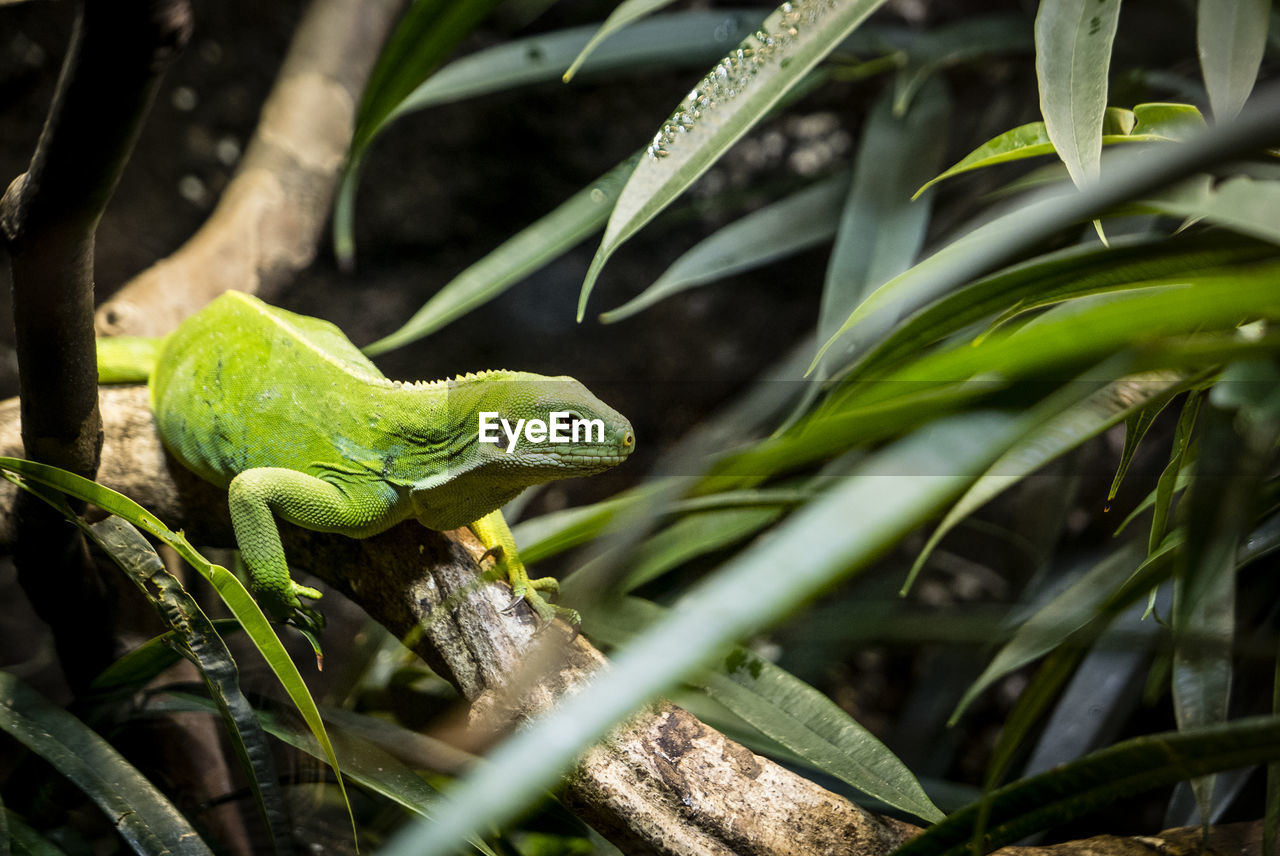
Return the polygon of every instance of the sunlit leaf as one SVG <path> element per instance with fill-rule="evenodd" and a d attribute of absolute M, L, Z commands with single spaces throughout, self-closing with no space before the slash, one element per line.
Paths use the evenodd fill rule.
<path fill-rule="evenodd" d="M 615 250 L 668 205 L 735 143 L 884 0 L 849 0 L 840 4 L 825 0 L 798 0 L 783 5 L 703 78 L 661 128 L 621 194 L 582 287 L 578 310 L 579 321 L 585 314 L 587 300 L 602 267 Z"/>

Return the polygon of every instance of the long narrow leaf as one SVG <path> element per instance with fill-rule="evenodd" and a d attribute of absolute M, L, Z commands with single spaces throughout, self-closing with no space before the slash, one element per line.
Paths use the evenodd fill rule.
<path fill-rule="evenodd" d="M 684 253 L 645 290 L 624 304 L 601 315 L 600 321 L 610 323 L 625 319 L 674 294 L 784 258 L 829 240 L 835 234 L 841 205 L 848 191 L 849 174 L 843 171 L 763 207 L 722 228 Z"/>
<path fill-rule="evenodd" d="M 980 844 L 983 853 L 1043 829 L 1071 820 L 1129 796 L 1182 781 L 1190 777 L 1280 758 L 1280 718 L 1267 716 L 1239 720 L 1226 725 L 1181 734 L 1165 733 L 1132 739 L 1046 773 L 1008 785 L 994 792 L 989 800 L 963 809 L 895 851 L 895 856 L 964 856 L 968 851 L 975 822 L 983 810 L 988 811 L 987 833 Z"/>
<path fill-rule="evenodd" d="M 1240 111 L 1253 88 L 1266 45 L 1271 0 L 1199 0 L 1197 8 L 1197 39 L 1200 64 L 1215 119 L 1221 121 L 1232 118 Z"/>
<path fill-rule="evenodd" d="M 584 317 L 587 301 L 601 270 L 614 251 L 675 199 L 769 111 L 798 82 L 885 0 L 850 0 L 839 4 L 830 0 L 797 0 L 784 4 L 762 23 L 759 31 L 743 41 L 700 81 L 658 132 L 620 197 L 582 287 L 578 310 L 579 321 Z"/>
<path fill-rule="evenodd" d="M 212 852 L 188 822 L 164 795 L 104 740 L 75 717 L 50 703 L 12 674 L 0 671 L 0 729 L 42 757 L 97 804 L 124 839 L 139 853 L 157 856 L 212 856 Z"/>
<path fill-rule="evenodd" d="M 1041 110 L 1049 137 L 1076 185 L 1080 187 L 1095 183 L 1099 179 L 1104 114 L 1107 104 L 1107 87 L 1112 45 L 1118 23 L 1120 0 L 1041 0 L 1035 24 L 1036 64 Z"/>
<path fill-rule="evenodd" d="M 1115 381 L 1080 404 L 1038 429 L 994 463 L 989 471 L 974 483 L 933 532 L 913 564 L 901 592 L 905 595 L 937 544 L 962 520 L 1009 487 L 1025 478 L 1050 461 L 1096 436 L 1131 413 L 1167 397 L 1184 382 L 1183 376 L 1175 372 L 1159 372 Z"/>
<path fill-rule="evenodd" d="M 155 516 L 122 494 L 79 476 L 57 468 L 16 458 L 0 457 L 0 469 L 15 473 L 97 506 L 124 519 L 167 544 L 212 584 L 273 672 L 325 752 L 348 810 L 354 836 L 356 832 L 355 819 L 348 800 L 336 757 L 315 703 L 295 665 L 261 609 L 239 579 L 227 569 L 208 561 L 182 535 L 171 530 Z"/>
<path fill-rule="evenodd" d="M 669 4 L 673 0 L 623 0 L 613 11 L 585 45 L 569 67 L 564 73 L 563 78 L 565 82 L 569 82 L 590 55 L 608 38 L 638 20 Z"/>

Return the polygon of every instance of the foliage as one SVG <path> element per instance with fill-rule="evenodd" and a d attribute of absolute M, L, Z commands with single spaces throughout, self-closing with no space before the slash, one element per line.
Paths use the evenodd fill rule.
<path fill-rule="evenodd" d="M 526 560 L 565 562 L 564 596 L 585 615 L 584 633 L 610 650 L 614 666 L 591 687 L 507 739 L 437 798 L 421 774 L 375 748 L 423 740 L 408 727 L 327 710 L 332 746 L 319 709 L 222 570 L 143 512 L 20 462 L 4 462 L 23 477 L 86 497 L 172 544 L 219 587 L 302 711 L 308 733 L 244 701 L 233 675 L 205 676 L 269 826 L 280 794 L 257 750 L 267 732 L 326 759 L 373 802 L 422 817 L 399 828 L 362 816 L 361 833 L 389 854 L 451 853 L 466 842 L 483 852 L 608 852 L 543 798 L 580 751 L 661 692 L 685 694 L 707 720 L 751 746 L 870 804 L 936 826 L 906 848 L 913 855 L 993 848 L 1135 796 L 1192 779 L 1198 815 L 1170 815 L 1171 824 L 1218 819 L 1234 797 L 1211 776 L 1242 764 L 1267 764 L 1266 799 L 1246 792 L 1235 810 L 1276 824 L 1280 809 L 1274 693 L 1241 692 L 1236 674 L 1275 660 L 1275 574 L 1261 573 L 1280 540 L 1280 484 L 1274 477 L 1280 422 L 1280 168 L 1280 97 L 1263 87 L 1266 2 L 1165 9 L 1167 34 L 1198 38 L 1204 97 L 1172 104 L 1159 84 L 1188 68 L 1152 68 L 1128 46 L 1121 3 L 1043 0 L 1036 15 L 966 16 L 921 28 L 902 27 L 873 0 L 793 0 L 771 11 L 689 12 L 628 0 L 602 26 L 513 38 L 439 67 L 488 8 L 414 3 L 370 84 L 334 219 L 337 253 L 353 261 L 354 192 L 379 135 L 407 113 L 574 73 L 573 82 L 607 69 L 623 87 L 655 61 L 691 67 L 689 95 L 612 169 L 469 267 L 370 353 L 405 346 L 495 299 L 600 230 L 604 235 L 578 295 L 579 314 L 639 233 L 685 216 L 684 195 L 751 133 L 819 98 L 858 117 L 861 142 L 818 175 L 759 183 L 766 201 L 692 246 L 671 241 L 669 270 L 601 321 L 619 322 L 756 267 L 792 290 L 787 258 L 822 247 L 828 264 L 812 338 L 776 370 L 787 394 L 761 383 L 680 442 L 649 482 L 592 505 L 522 521 L 514 530 Z M 875 734 L 818 689 L 855 654 L 889 645 L 912 649 L 920 675 L 894 674 L 911 695 L 910 741 Z M 173 629 L 112 668 L 103 683 L 135 688 L 168 665 L 162 645 L 227 662 L 208 620 Z M 343 691 L 389 715 L 391 691 L 433 680 L 385 646 Z M 1075 675 L 1112 656 L 1131 657 L 1149 686 L 1146 708 L 1177 724 L 1172 734 L 1142 722 L 1135 694 L 1105 684 L 1080 696 L 1066 689 Z M 59 743 L 96 747 L 92 735 L 6 676 L 2 699 L 10 733 L 35 720 Z M 993 614 L 924 604 L 955 599 L 938 577 L 953 566 L 978 565 L 1009 594 Z M 979 718 L 1002 729 L 980 774 L 965 777 L 943 721 L 963 729 Z M 129 792 L 144 836 L 183 829 L 157 790 L 145 782 Z M 1080 736 L 1057 723 L 1087 718 L 1082 709 L 1116 726 Z M 988 127 L 974 105 L 1016 104 L 1003 127 Z M 1118 533 L 1099 522 L 1112 500 L 1132 512 Z M 1101 455 L 1111 469 L 1095 496 L 1086 469 Z M 104 789 L 54 764 L 101 805 Z M 983 645 L 981 661 L 951 658 L 962 642 Z M 986 791 L 964 807 L 953 793 L 977 781 Z M 27 747 L 51 759 L 62 747 L 28 736 Z M 708 192 L 722 220 L 738 200 Z M 996 528 L 1004 547 L 984 550 L 982 532 Z M 1108 450 L 1099 439 L 1122 430 L 1124 450 Z M 1015 171 L 1044 155 L 1061 161 L 1031 172 Z M 9 819 L 37 839 L 38 817 Z M 1067 764 L 1046 772 L 1036 759 L 1055 753 Z M 200 709 L 201 701 L 175 695 L 171 708 Z M 200 609 L 170 589 L 188 617 Z M 975 99 L 975 78 L 997 90 Z"/>

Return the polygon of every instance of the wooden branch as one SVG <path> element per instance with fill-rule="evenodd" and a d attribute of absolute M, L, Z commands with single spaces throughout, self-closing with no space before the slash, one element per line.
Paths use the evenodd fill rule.
<path fill-rule="evenodd" d="M 314 0 L 301 22 L 242 161 L 209 219 L 180 249 L 136 276 L 98 310 L 97 328 L 101 334 L 163 335 L 226 289 L 234 288 L 270 299 L 313 260 L 351 138 L 361 92 L 392 23 L 405 0 Z"/>

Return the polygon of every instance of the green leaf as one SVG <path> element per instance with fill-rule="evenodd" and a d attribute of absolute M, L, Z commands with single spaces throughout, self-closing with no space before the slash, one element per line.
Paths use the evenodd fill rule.
<path fill-rule="evenodd" d="M 139 854 L 211 856 L 212 852 L 178 810 L 144 777 L 104 740 L 75 717 L 50 703 L 12 674 L 0 671 L 0 728 L 46 761 L 95 802 L 127 843 Z"/>
<path fill-rule="evenodd" d="M 616 653 L 612 665 L 582 691 L 564 698 L 553 715 L 533 722 L 494 750 L 489 761 L 450 792 L 437 824 L 407 829 L 390 841 L 383 856 L 435 856 L 449 853 L 466 834 L 506 821 L 553 782 L 578 753 L 642 703 L 690 673 L 733 640 L 785 614 L 841 576 L 863 566 L 952 497 L 1022 430 L 1022 423 L 1005 416 L 978 412 L 943 421 L 877 452 L 849 478 L 812 503 L 686 594 L 668 618 Z M 901 478 L 903 472 L 920 473 L 913 478 Z M 848 519 L 858 519 L 859 526 L 847 526 Z"/>
<path fill-rule="evenodd" d="M 873 384 L 856 384 L 847 392 L 847 400 L 868 404 L 885 401 L 903 388 L 918 390 L 987 376 L 996 385 L 1045 371 L 1059 371 L 1097 362 L 1132 345 L 1162 336 L 1183 336 L 1210 329 L 1233 329 L 1240 321 L 1280 316 L 1280 291 L 1273 287 L 1280 270 L 1265 264 L 1240 273 L 1203 275 L 1182 285 L 1159 286 L 1077 300 L 1056 307 L 1013 333 L 996 334 L 977 345 L 960 344 L 922 357 Z"/>
<path fill-rule="evenodd" d="M 4 842 L 0 844 L 0 852 L 4 852 L 5 848 L 11 843 L 13 847 L 12 853 L 18 856 L 66 856 L 65 852 L 54 845 L 12 812 L 3 810 L 3 819 L 0 823 L 0 833 L 4 838 Z"/>
<path fill-rule="evenodd" d="M 1126 416 L 1126 427 L 1124 444 L 1116 472 L 1108 492 L 1107 500 L 1108 504 L 1114 499 L 1127 473 L 1134 454 L 1150 427 L 1158 416 L 1170 402 L 1171 398 L 1161 397 L 1139 410 Z"/>
<path fill-rule="evenodd" d="M 1096 183 L 1100 176 L 1100 158 L 1111 51 L 1119 16 L 1120 0 L 1042 0 L 1035 20 L 1036 66 L 1041 109 L 1048 135 L 1078 188 Z"/>
<path fill-rule="evenodd" d="M 1101 433 L 1131 413 L 1140 410 L 1155 400 L 1166 399 L 1185 382 L 1181 373 L 1165 371 L 1126 378 L 1111 383 L 1079 404 L 1038 428 L 993 464 L 989 471 L 976 481 L 948 513 L 930 537 L 914 562 L 900 593 L 905 595 L 937 545 L 957 524 L 1009 487 L 1024 479 L 1049 462 Z"/>
<path fill-rule="evenodd" d="M 1175 433 L 1168 463 L 1158 479 L 1154 494 L 1152 522 L 1148 542 L 1148 551 L 1154 553 L 1167 534 L 1167 522 L 1171 507 L 1175 486 L 1191 442 L 1191 436 L 1200 403 L 1200 394 L 1194 390 L 1184 402 Z"/>
<path fill-rule="evenodd" d="M 890 334 L 852 366 L 845 380 L 882 375 L 890 365 L 920 353 L 923 349 L 974 324 L 997 315 L 1005 318 L 1068 299 L 1124 289 L 1137 282 L 1195 276 L 1224 269 L 1229 265 L 1276 257 L 1280 252 L 1269 244 L 1226 234 L 1202 234 L 1153 239 L 1122 237 L 1111 241 L 1109 248 L 1095 245 L 1076 246 L 1037 257 L 970 284 L 934 302 L 895 326 Z"/>
<path fill-rule="evenodd" d="M 669 4 L 673 0 L 623 0 L 610 14 L 605 21 L 593 35 L 563 75 L 564 82 L 569 82 L 589 56 L 610 36 L 620 31 L 634 22 Z"/>
<path fill-rule="evenodd" d="M 1236 599 L 1236 564 L 1240 544 L 1256 514 L 1257 497 L 1280 431 L 1280 373 L 1267 361 L 1233 364 L 1210 393 L 1210 406 L 1206 408 L 1196 470 L 1200 474 L 1187 494 L 1187 546 L 1175 577 L 1172 622 L 1175 642 L 1172 685 L 1175 711 L 1180 732 L 1226 721 L 1230 695 Z M 1211 818 L 1212 779 L 1198 779 L 1191 782 L 1203 818 Z"/>
<path fill-rule="evenodd" d="M 1223 227 L 1275 243 L 1280 243 L 1280 219 L 1274 215 L 1280 208 L 1280 181 L 1255 179 L 1244 176 L 1236 176 L 1216 184 L 1210 176 L 1199 176 L 1151 197 L 1139 200 L 1135 204 L 1141 208 L 1172 216 L 1190 218 L 1203 218 Z"/>
<path fill-rule="evenodd" d="M 1265 49 L 1271 5 L 1270 0 L 1199 0 L 1197 11 L 1197 41 L 1201 69 L 1215 119 L 1220 122 L 1238 114 L 1253 88 Z"/>
<path fill-rule="evenodd" d="M 663 126 L 623 190 L 582 287 L 577 318 L 584 318 L 588 297 L 608 257 L 686 189 L 794 87 L 820 61 L 885 0 L 850 0 L 839 4 L 826 0 L 794 0 L 783 5 L 765 20 L 756 34 L 750 35 L 699 82 Z"/>
<path fill-rule="evenodd" d="M 177 644 L 177 634 L 171 630 L 159 635 L 136 647 L 118 659 L 96 676 L 90 687 L 94 692 L 108 694 L 137 692 L 166 669 L 180 661 L 183 656 L 174 648 Z M 221 619 L 210 622 L 215 632 L 221 638 L 241 630 L 239 623 L 233 619 Z"/>
<path fill-rule="evenodd" d="M 239 579 L 225 568 L 210 562 L 194 549 L 182 534 L 173 532 L 155 516 L 122 494 L 67 471 L 30 461 L 0 456 L 0 470 L 11 472 L 97 506 L 124 519 L 173 548 L 177 553 L 211 583 L 273 672 L 326 753 L 348 811 L 354 836 L 356 832 L 355 819 L 348 800 L 338 764 L 317 708 L 298 670 L 261 609 Z"/>
<path fill-rule="evenodd" d="M 292 852 L 291 827 L 271 749 L 251 706 L 240 689 L 237 667 L 226 645 L 198 605 L 169 572 L 152 546 L 133 526 L 115 515 L 81 529 L 120 566 L 154 605 L 173 635 L 173 642 L 179 653 L 195 665 L 219 711 L 263 818 L 273 851 L 279 853 Z"/>
<path fill-rule="evenodd" d="M 600 321 L 610 323 L 625 319 L 676 293 L 784 258 L 829 240 L 835 234 L 841 204 L 848 191 L 849 175 L 843 171 L 763 207 L 720 229 L 679 257 L 663 274 L 641 293 L 624 304 L 601 315 Z"/>
<path fill-rule="evenodd" d="M 842 212 L 837 237 L 825 277 L 818 328 L 821 340 L 828 339 L 869 292 L 910 267 L 921 249 L 931 214 L 931 200 L 912 202 L 911 189 L 937 168 L 943 154 L 951 107 L 945 89 L 937 82 L 925 88 L 905 115 L 895 115 L 889 93 L 882 94 L 868 116 L 855 163 L 854 179 Z"/>
<path fill-rule="evenodd" d="M 895 851 L 894 856 L 966 856 L 975 822 L 984 808 L 988 813 L 987 832 L 980 845 L 983 853 L 1041 830 L 1060 824 L 1130 796 L 1200 775 L 1280 758 L 1280 718 L 1267 716 L 1242 719 L 1226 725 L 1179 734 L 1165 733 L 1131 739 L 1034 777 L 1015 782 L 992 793 L 988 799 L 957 812 Z"/>
<path fill-rule="evenodd" d="M 1170 146 L 1147 152 L 1121 152 L 1109 159 L 1106 181 L 1079 193 L 1065 193 L 1059 188 L 1049 188 L 1034 195 L 1018 209 L 971 232 L 878 289 L 846 321 L 839 332 L 821 348 L 818 357 L 838 338 L 857 327 L 855 354 L 878 342 L 901 316 L 912 313 L 939 296 L 973 278 L 1005 266 L 1067 224 L 1091 218 L 1127 200 L 1161 190 L 1170 183 L 1226 160 L 1247 154 L 1280 140 L 1280 97 L 1271 96 L 1256 109 L 1241 114 L 1236 121 L 1212 128 L 1181 146 Z"/>
<path fill-rule="evenodd" d="M 1103 146 L 1123 143 L 1142 143 L 1182 141 L 1205 127 L 1203 117 L 1193 105 L 1182 104 L 1149 103 L 1137 105 L 1132 112 L 1121 108 L 1110 107 L 1105 110 L 1101 141 Z M 1034 122 L 1017 127 L 990 140 L 971 152 L 950 168 L 926 182 L 916 192 L 917 197 L 931 186 L 950 177 L 990 166 L 1056 153 L 1044 122 Z"/>
<path fill-rule="evenodd" d="M 973 701 L 998 680 L 1058 647 L 1065 640 L 1099 617 L 1120 606 L 1118 592 L 1125 588 L 1124 583 L 1136 574 L 1145 553 L 1142 545 L 1132 542 L 1105 558 L 1023 623 L 983 672 L 966 691 L 951 716 L 950 723 L 954 724 Z M 1153 565 L 1158 561 L 1168 565 L 1168 550 L 1149 560 Z"/>
<path fill-rule="evenodd" d="M 638 159 L 634 157 L 621 163 L 548 214 L 515 235 L 446 284 L 398 330 L 364 348 L 365 353 L 375 356 L 420 339 L 502 294 L 529 274 L 539 269 L 601 228 L 610 212 L 619 190 Z"/>
<path fill-rule="evenodd" d="M 380 726 L 395 732 L 400 742 L 424 739 L 419 734 L 370 717 L 341 710 L 326 710 L 324 717 L 336 726 L 333 734 L 335 749 L 341 759 L 345 773 L 354 783 L 386 798 L 424 818 L 431 818 L 439 805 L 440 793 L 403 762 L 371 741 L 358 736 L 359 723 L 370 729 Z M 309 733 L 297 728 L 270 712 L 260 711 L 257 715 L 264 729 L 282 741 L 323 761 L 326 756 Z M 150 710 L 169 712 L 212 712 L 209 701 L 181 693 L 171 693 L 166 701 L 151 703 Z M 479 838 L 471 838 L 468 842 L 475 850 L 487 856 L 497 856 L 496 852 Z"/>

